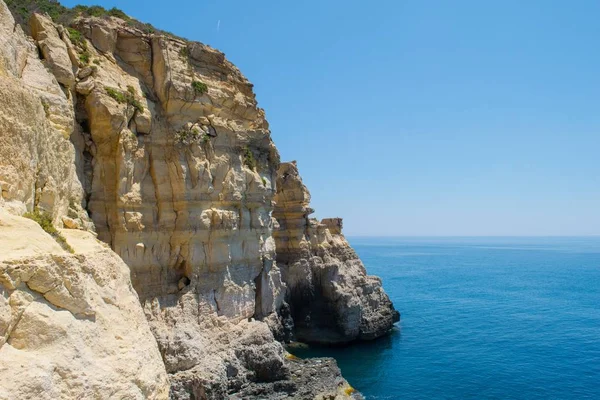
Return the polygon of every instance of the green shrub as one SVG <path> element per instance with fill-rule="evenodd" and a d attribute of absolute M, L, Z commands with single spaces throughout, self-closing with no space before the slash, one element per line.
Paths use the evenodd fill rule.
<path fill-rule="evenodd" d="M 121 92 L 113 88 L 109 87 L 105 87 L 105 89 L 108 95 L 114 99 L 119 103 L 125 103 L 126 99 L 125 100 L 125 95 Z"/>
<path fill-rule="evenodd" d="M 133 106 L 135 110 L 142 113 L 144 112 L 144 108 L 140 101 L 136 98 L 134 97 L 132 98 L 128 98 L 127 103 L 132 106 Z"/>
<path fill-rule="evenodd" d="M 53 21 L 57 22 L 64 15 L 69 12 L 68 8 L 61 5 L 59 2 L 51 0 L 6 0 L 4 1 L 15 17 L 19 17 L 17 22 L 26 24 L 28 21 L 31 14 L 35 12 L 48 15 Z"/>
<path fill-rule="evenodd" d="M 156 32 L 156 28 L 150 24 L 148 23 L 145 24 L 144 23 L 142 28 L 141 28 L 145 33 L 150 34 L 154 33 Z"/>
<path fill-rule="evenodd" d="M 263 186 L 267 187 L 265 186 L 267 186 L 267 182 L 265 178 L 263 177 L 261 177 L 261 179 Z"/>
<path fill-rule="evenodd" d="M 130 17 L 121 10 L 115 7 L 114 7 L 109 10 L 108 11 L 108 15 L 122 19 L 126 21 L 130 21 Z"/>
<path fill-rule="evenodd" d="M 246 147 L 244 147 L 243 157 L 244 165 L 248 168 L 252 170 L 256 170 L 257 163 L 253 153 L 247 145 Z"/>
<path fill-rule="evenodd" d="M 29 20 L 30 15 L 31 13 L 29 9 L 25 7 L 19 7 L 17 11 L 18 15 L 25 21 Z"/>
<path fill-rule="evenodd" d="M 183 128 L 175 133 L 175 140 L 177 144 L 184 145 L 190 145 L 194 143 L 202 143 L 204 144 L 210 142 L 210 136 L 202 131 L 197 127 L 192 127 L 194 128 L 188 129 Z"/>
<path fill-rule="evenodd" d="M 77 5 L 72 8 L 72 10 L 73 12 L 79 14 L 84 13 L 88 10 L 89 6 L 81 5 Z"/>
<path fill-rule="evenodd" d="M 101 17 L 106 16 L 108 12 L 107 11 L 104 7 L 95 5 L 96 6 L 91 6 L 86 9 L 85 11 L 88 16 L 97 17 Z"/>
<path fill-rule="evenodd" d="M 100 18 L 116 17 L 126 21 L 128 25 L 136 28 L 148 34 L 152 34 L 157 33 L 181 39 L 180 37 L 168 32 L 157 29 L 150 24 L 140 22 L 130 17 L 124 12 L 118 8 L 114 7 L 108 10 L 101 6 L 93 6 L 77 5 L 72 8 L 64 7 L 56 0 L 4 0 L 11 11 L 17 22 L 28 32 L 28 22 L 31 14 L 35 12 L 48 14 L 54 22 L 69 26 L 78 16 L 88 16 Z"/>
<path fill-rule="evenodd" d="M 49 104 L 46 100 L 42 99 L 41 101 L 46 117 L 49 117 L 50 113 L 49 108 Z"/>
<path fill-rule="evenodd" d="M 91 55 L 88 50 L 84 50 L 83 52 L 79 54 L 79 59 L 81 63 L 85 64 L 89 64 L 91 57 Z"/>
<path fill-rule="evenodd" d="M 184 145 L 190 145 L 193 143 L 198 143 L 201 138 L 199 129 L 194 129 L 188 130 L 183 128 L 176 132 L 175 136 L 175 140 L 177 144 Z"/>
<path fill-rule="evenodd" d="M 76 29 L 69 27 L 67 28 L 69 36 L 69 37 L 71 41 L 74 45 L 77 45 L 83 47 L 87 47 L 85 43 L 85 38 L 81 32 Z"/>
<path fill-rule="evenodd" d="M 135 90 L 136 89 L 129 85 L 127 87 L 127 91 L 123 92 L 113 88 L 105 87 L 106 92 L 110 97 L 114 99 L 120 104 L 124 103 L 131 106 L 135 109 L 140 112 L 144 111 L 143 107 L 139 100 L 137 99 Z"/>
<path fill-rule="evenodd" d="M 189 50 L 187 46 L 183 47 L 182 47 L 179 52 L 180 57 L 187 61 L 189 57 Z"/>
<path fill-rule="evenodd" d="M 205 93 L 207 93 L 208 89 L 207 85 L 202 82 L 195 80 L 193 80 L 191 85 L 196 95 L 201 95 Z"/>
<path fill-rule="evenodd" d="M 36 209 L 32 212 L 24 213 L 23 217 L 30 219 L 34 221 L 39 224 L 42 229 L 53 237 L 59 244 L 65 250 L 71 253 L 75 253 L 74 252 L 73 248 L 69 245 L 64 237 L 53 225 L 51 216 L 47 213 Z"/>

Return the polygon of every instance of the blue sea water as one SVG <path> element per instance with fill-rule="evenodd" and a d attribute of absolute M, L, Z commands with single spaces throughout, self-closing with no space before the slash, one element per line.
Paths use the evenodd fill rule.
<path fill-rule="evenodd" d="M 302 351 L 300 356 L 332 356 L 336 358 L 345 378 L 369 399 L 600 399 L 600 237 L 586 238 L 348 238 L 371 274 L 380 276 L 388 293 L 402 316 L 397 329 L 387 338 L 343 348 L 312 348 Z"/>

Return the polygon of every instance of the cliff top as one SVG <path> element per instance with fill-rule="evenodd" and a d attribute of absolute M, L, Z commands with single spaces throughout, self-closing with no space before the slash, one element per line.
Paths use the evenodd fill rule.
<path fill-rule="evenodd" d="M 105 19 L 116 18 L 124 22 L 128 25 L 150 34 L 161 34 L 172 37 L 182 39 L 170 32 L 164 31 L 156 28 L 151 24 L 141 22 L 129 16 L 124 12 L 118 8 L 114 7 L 108 10 L 101 6 L 96 5 L 92 6 L 78 5 L 72 8 L 65 7 L 56 0 L 6 0 L 5 2 L 11 11 L 16 21 L 27 31 L 28 27 L 27 25 L 31 15 L 35 13 L 46 14 L 56 23 L 64 25 L 70 25 L 79 18 L 92 17 Z"/>

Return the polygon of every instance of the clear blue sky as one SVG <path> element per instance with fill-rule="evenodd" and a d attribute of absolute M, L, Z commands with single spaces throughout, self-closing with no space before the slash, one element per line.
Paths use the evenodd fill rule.
<path fill-rule="evenodd" d="M 220 49 L 254 84 L 260 106 L 264 108 L 283 160 L 297 160 L 304 181 L 311 191 L 317 218 L 343 216 L 347 235 L 600 235 L 600 1 L 592 0 L 425 1 L 421 0 L 233 1 L 229 0 L 185 1 L 130 0 L 81 2 L 119 8 L 138 19 Z M 69 7 L 78 2 L 62 1 Z"/>

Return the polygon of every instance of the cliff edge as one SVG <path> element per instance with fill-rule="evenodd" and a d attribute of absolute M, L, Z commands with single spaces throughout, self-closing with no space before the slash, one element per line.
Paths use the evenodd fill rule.
<path fill-rule="evenodd" d="M 387 333 L 399 318 L 377 278 L 370 277 L 341 233 L 341 220 L 309 220 L 309 196 L 293 163 L 281 163 L 262 109 L 258 107 L 250 82 L 216 49 L 157 30 L 114 9 L 78 6 L 70 10 L 54 2 L 8 2 L 18 21 L 0 0 L 0 259 L 0 398 L 125 398 L 220 399 L 224 398 L 299 399 L 358 397 L 331 359 L 298 360 L 286 352 L 281 342 L 293 339 L 315 342 L 339 343 L 376 338 Z"/>
<path fill-rule="evenodd" d="M 310 207 L 310 194 L 300 177 L 296 162 L 281 164 L 278 171 L 276 201 L 273 215 L 280 226 L 274 233 L 276 244 L 277 263 L 282 272 L 282 277 L 288 288 L 288 300 L 293 318 L 296 338 L 301 341 L 325 344 L 341 344 L 357 340 L 371 340 L 388 333 L 400 316 L 384 291 L 379 278 L 367 275 L 363 264 L 342 233 L 342 218 L 330 218 L 319 221 L 308 216 L 315 211 Z"/>

